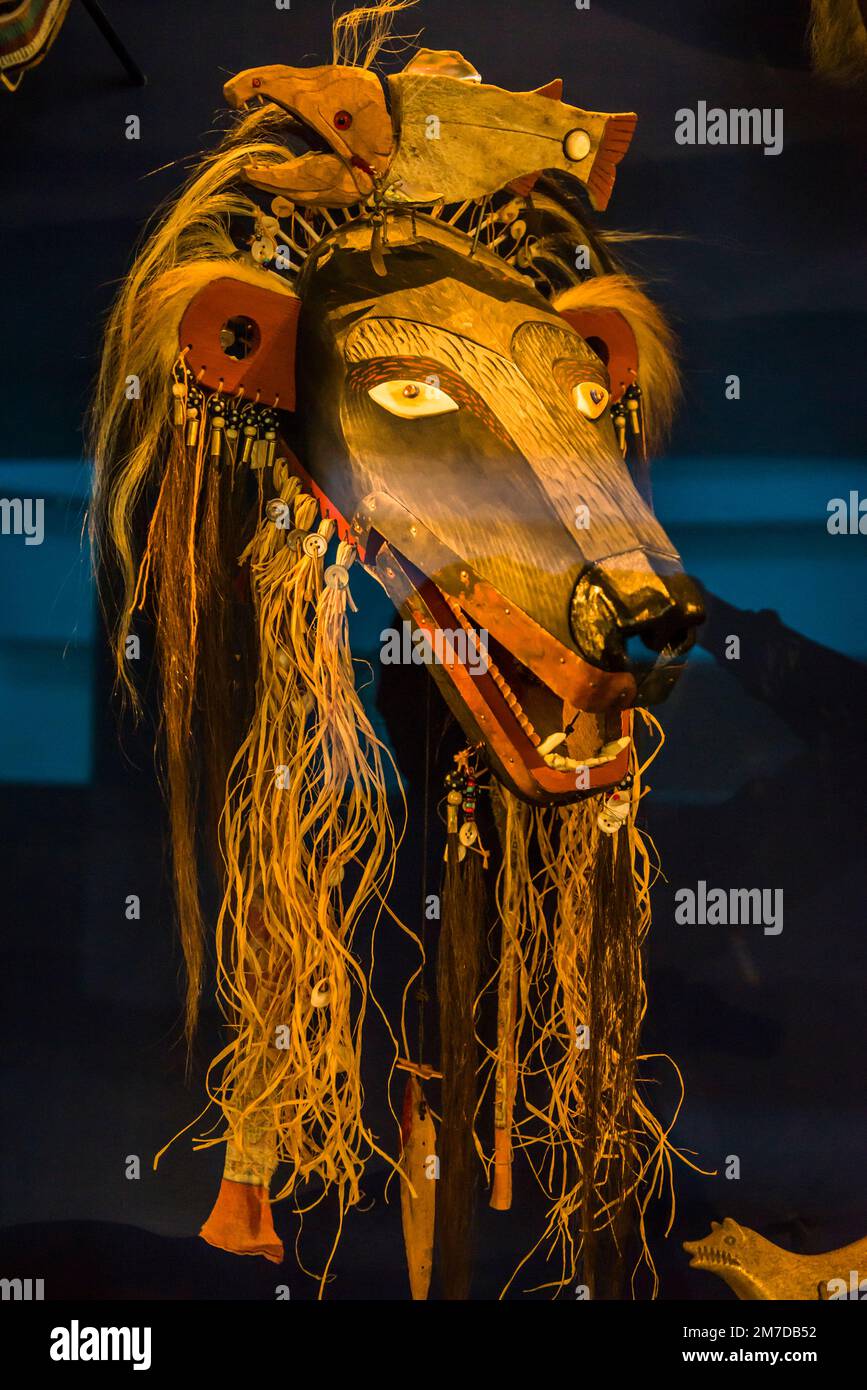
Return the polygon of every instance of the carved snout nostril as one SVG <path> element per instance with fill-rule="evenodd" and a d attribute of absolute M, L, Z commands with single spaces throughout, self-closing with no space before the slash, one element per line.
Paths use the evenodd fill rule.
<path fill-rule="evenodd" d="M 628 621 L 625 627 L 630 636 L 637 636 L 648 650 L 654 653 L 674 657 L 685 654 L 694 644 L 698 625 L 703 621 L 704 613 L 698 591 L 685 574 L 675 574 L 666 577 L 662 582 L 666 592 L 661 598 L 659 610 L 639 617 L 632 632 Z"/>
<path fill-rule="evenodd" d="M 673 658 L 683 654 L 693 645 L 697 626 L 703 621 L 704 611 L 699 592 L 691 580 L 680 570 L 661 574 L 651 568 L 643 552 L 634 552 L 591 567 L 583 574 L 573 594 L 570 621 L 575 642 L 587 660 L 606 669 L 627 670 L 646 666 L 659 655 Z"/>
<path fill-rule="evenodd" d="M 684 626 L 673 628 L 665 620 L 658 622 L 651 622 L 638 628 L 633 632 L 620 632 L 629 667 L 638 667 L 660 656 L 674 658 L 685 654 L 693 645 L 695 638 L 695 630 Z"/>

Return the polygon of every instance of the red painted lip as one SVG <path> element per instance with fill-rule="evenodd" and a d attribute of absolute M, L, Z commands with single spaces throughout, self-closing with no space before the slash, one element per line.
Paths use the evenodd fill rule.
<path fill-rule="evenodd" d="M 578 789 L 575 770 L 558 770 L 547 764 L 522 726 L 490 671 L 474 673 L 458 660 L 443 667 L 484 738 L 486 744 L 509 778 L 524 796 L 532 802 L 564 801 L 612 788 L 622 781 L 629 769 L 629 746 L 611 762 L 587 769 L 587 785 Z M 447 630 L 455 624 L 454 608 L 435 584 L 427 580 L 406 603 L 413 622 L 426 633 L 433 645 L 437 628 Z M 620 718 L 621 737 L 631 737 L 631 713 L 621 709 Z"/>

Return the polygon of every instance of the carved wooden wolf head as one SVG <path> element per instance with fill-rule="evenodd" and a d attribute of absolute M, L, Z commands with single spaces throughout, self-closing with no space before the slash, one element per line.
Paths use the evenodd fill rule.
<path fill-rule="evenodd" d="M 516 177 L 498 200 L 496 182 L 546 160 L 585 178 L 592 192 L 635 119 L 582 112 L 545 93 L 510 94 L 440 70 L 444 55 L 424 54 L 392 83 L 392 115 L 374 74 L 350 68 L 250 70 L 226 84 L 232 104 L 271 99 L 332 152 L 247 162 L 243 176 L 272 195 L 274 217 L 261 223 L 253 254 L 269 268 L 242 282 L 220 268 L 186 308 L 177 340 L 193 379 L 212 391 L 280 411 L 281 454 L 291 443 L 294 464 L 403 614 L 432 640 L 464 630 L 486 660 L 435 662 L 430 670 L 472 744 L 482 745 L 500 780 L 529 801 L 564 801 L 618 784 L 627 769 L 628 709 L 665 698 L 703 614 L 699 597 L 626 465 L 626 443 L 640 456 L 655 394 L 668 409 L 672 375 L 664 327 L 642 294 L 622 276 L 602 274 L 557 292 L 555 242 L 570 231 L 569 213 L 548 194 L 515 194 Z M 406 198 L 410 167 L 419 193 L 470 194 L 456 216 Z M 491 112 L 510 122 L 491 152 L 493 173 L 466 131 L 484 146 Z M 309 236 L 288 296 L 276 277 L 298 251 L 302 222 Z M 460 130 L 452 164 L 422 146 L 426 127 L 435 147 Z M 325 209 L 355 205 L 342 223 Z"/>

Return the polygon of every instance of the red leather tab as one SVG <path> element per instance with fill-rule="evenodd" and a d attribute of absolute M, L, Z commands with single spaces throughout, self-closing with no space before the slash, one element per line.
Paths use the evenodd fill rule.
<path fill-rule="evenodd" d="M 559 311 L 575 330 L 595 351 L 599 351 L 607 367 L 610 383 L 611 402 L 618 402 L 627 388 L 636 381 L 638 373 L 638 351 L 634 333 L 626 318 L 617 309 L 587 308 L 565 308 Z"/>
<path fill-rule="evenodd" d="M 213 1210 L 200 1231 L 200 1236 L 208 1243 L 217 1248 L 240 1255 L 260 1255 L 274 1263 L 282 1263 L 284 1256 L 283 1246 L 274 1229 L 268 1191 L 264 1186 L 237 1182 L 224 1178 Z"/>
<path fill-rule="evenodd" d="M 296 408 L 295 361 L 297 330 L 301 301 L 295 296 L 283 295 L 232 277 L 220 277 L 201 289 L 191 301 L 182 318 L 179 331 L 180 349 L 188 348 L 187 365 L 197 381 L 212 390 L 222 389 L 228 395 L 242 392 L 245 398 L 258 399 L 260 403 L 288 410 Z M 246 338 L 248 349 L 247 356 L 238 359 L 226 352 L 221 341 L 222 330 L 243 320 L 248 321 Z"/>

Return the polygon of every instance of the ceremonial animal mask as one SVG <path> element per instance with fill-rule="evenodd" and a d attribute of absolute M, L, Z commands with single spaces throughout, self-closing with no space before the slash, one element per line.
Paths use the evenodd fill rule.
<path fill-rule="evenodd" d="M 437 70 L 459 55 L 423 55 L 392 87 L 400 133 L 395 139 L 376 76 L 349 68 L 251 70 L 226 84 L 230 101 L 269 97 L 306 122 L 308 137 L 327 136 L 336 152 L 246 167 L 246 178 L 277 195 L 273 208 L 335 205 L 373 198 L 366 214 L 326 231 L 306 257 L 290 299 L 268 295 L 265 272 L 258 287 L 224 277 L 199 292 L 180 324 L 179 342 L 193 375 L 208 387 L 295 412 L 281 427 L 298 454 L 293 463 L 402 612 L 434 642 L 443 632 L 468 631 L 473 661 L 435 662 L 431 671 L 472 744 L 482 745 L 501 782 L 532 802 L 562 801 L 618 784 L 628 765 L 629 709 L 665 698 L 703 614 L 671 543 L 635 486 L 622 454 L 627 422 L 642 430 L 638 351 L 628 316 L 568 292 L 559 314 L 529 276 L 456 226 L 406 205 L 407 167 L 416 170 L 411 190 L 425 196 L 485 196 L 505 175 L 526 175 L 534 160 L 553 162 L 552 144 L 564 167 L 592 169 L 607 124 L 629 128 L 629 119 L 581 112 L 538 92 L 516 96 Z M 490 106 L 518 112 L 528 129 L 494 174 L 442 162 L 446 116 L 419 150 L 419 112 L 441 108 L 482 123 Z M 226 324 L 245 325 L 246 355 L 226 360 Z M 270 261 L 278 259 L 279 229 L 263 238 Z M 508 206 L 492 227 L 514 229 L 515 209 Z"/>
<path fill-rule="evenodd" d="M 649 924 L 650 855 L 635 824 L 643 767 L 633 739 L 633 712 L 666 696 L 702 615 L 699 599 L 649 504 L 648 455 L 672 412 L 677 380 L 666 325 L 638 286 L 618 268 L 575 190 L 603 210 L 636 118 L 585 111 L 561 101 L 561 83 L 518 94 L 487 85 L 461 54 L 422 50 L 387 86 L 366 66 L 259 67 L 230 80 L 225 95 L 242 113 L 234 133 L 201 165 L 136 260 L 109 325 L 97 406 L 95 536 L 118 581 L 117 668 L 127 687 L 126 640 L 143 609 L 153 622 L 178 913 L 188 975 L 187 1034 L 195 1027 L 206 939 L 198 892 L 198 787 L 212 790 L 223 898 L 216 924 L 217 989 L 232 1035 L 207 1075 L 224 1120 L 225 1179 L 202 1236 L 221 1248 L 282 1259 L 270 1203 L 316 1183 L 317 1200 L 336 1189 L 341 1214 L 361 1200 L 363 1167 L 374 1151 L 398 1170 L 413 1295 L 424 1298 L 431 1279 L 434 1203 L 446 1296 L 466 1296 L 475 1165 L 485 1151 L 495 1209 L 509 1208 L 513 1149 L 527 1150 L 549 1196 L 547 1236 L 566 1279 L 580 1256 L 589 1282 L 600 1229 L 620 1229 L 620 1214 L 671 1167 L 668 1138 L 637 1092 L 638 1030 L 645 1004 L 640 945 Z M 350 567 L 355 561 L 378 581 L 432 652 L 452 651 L 429 669 L 469 740 L 445 778 L 445 878 L 438 948 L 439 1068 L 424 1060 L 425 942 L 419 941 L 419 1055 L 393 1060 L 408 1071 L 400 1160 L 392 1159 L 363 1119 L 360 1048 L 374 965 L 362 966 L 354 933 L 362 912 L 383 913 L 397 848 L 382 746 L 358 692 L 349 641 Z M 501 920 L 496 1040 L 477 1056 L 488 932 L 485 877 L 494 835 L 500 843 L 495 905 Z M 494 1095 L 493 1146 L 474 1131 L 487 1086 Z M 439 1133 L 422 1090 L 442 1075 Z M 520 1084 L 543 1090 L 514 1125 Z M 475 813 L 486 790 L 494 811 L 482 834 Z M 441 1181 L 424 1182 L 435 1144 L 442 1155 Z M 384 21 L 402 5 L 388 2 L 370 13 Z M 575 1043 L 581 1028 L 595 1041 L 592 1054 Z"/>

